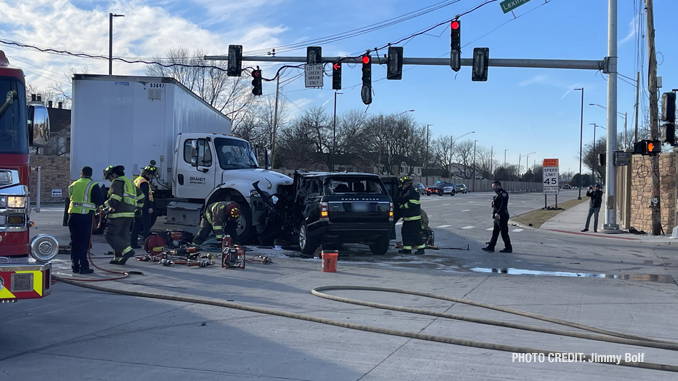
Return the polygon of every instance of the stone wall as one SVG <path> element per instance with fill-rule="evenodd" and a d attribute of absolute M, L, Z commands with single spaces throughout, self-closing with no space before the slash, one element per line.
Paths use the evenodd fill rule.
<path fill-rule="evenodd" d="M 650 156 L 632 155 L 632 162 L 631 185 L 631 195 L 630 199 L 631 205 L 630 222 L 630 226 L 638 230 L 643 230 L 649 233 L 652 231 L 651 220 L 652 211 L 649 207 L 651 202 L 652 194 L 652 183 L 651 160 Z M 659 173 L 660 187 L 661 225 L 665 234 L 671 234 L 672 230 L 676 225 L 675 217 L 676 189 L 676 153 L 662 153 L 660 157 Z"/>
<path fill-rule="evenodd" d="M 41 203 L 46 202 L 62 202 L 68 198 L 68 187 L 71 183 L 70 178 L 70 161 L 69 157 L 61 156 L 31 155 L 31 167 L 36 169 L 39 165 L 41 169 L 41 198 Z M 31 173 L 30 197 L 32 202 L 36 202 L 37 180 L 37 170 L 32 170 Z"/>

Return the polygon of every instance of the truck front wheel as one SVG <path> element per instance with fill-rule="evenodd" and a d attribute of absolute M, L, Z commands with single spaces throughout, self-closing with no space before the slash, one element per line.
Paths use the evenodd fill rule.
<path fill-rule="evenodd" d="M 255 230 L 252 223 L 252 213 L 250 207 L 244 202 L 240 201 L 236 203 L 238 203 L 238 207 L 240 211 L 240 216 L 237 221 L 236 233 L 238 237 L 238 241 L 243 244 L 248 243 L 255 238 Z"/>

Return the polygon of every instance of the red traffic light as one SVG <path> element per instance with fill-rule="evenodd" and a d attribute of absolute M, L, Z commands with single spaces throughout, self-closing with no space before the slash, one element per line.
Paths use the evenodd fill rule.
<path fill-rule="evenodd" d="M 341 70 L 341 66 L 342 64 L 338 62 L 333 64 L 333 69 L 336 70 Z"/>
<path fill-rule="evenodd" d="M 451 27 L 454 31 L 455 30 L 459 29 L 460 25 L 460 23 L 456 20 L 455 20 L 451 22 Z"/>
<path fill-rule="evenodd" d="M 362 59 L 362 63 L 365 64 L 369 64 L 371 60 L 371 57 L 369 56 L 363 56 Z"/>

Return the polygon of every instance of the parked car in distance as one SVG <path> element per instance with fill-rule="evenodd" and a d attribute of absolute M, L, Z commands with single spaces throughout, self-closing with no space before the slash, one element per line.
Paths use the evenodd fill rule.
<path fill-rule="evenodd" d="M 427 187 L 422 183 L 417 183 L 413 184 L 413 186 L 420 194 L 421 195 L 422 195 L 426 194 L 427 190 Z"/>
<path fill-rule="evenodd" d="M 467 188 L 465 184 L 456 184 L 456 191 L 457 193 L 461 193 L 466 194 L 467 192 Z"/>
<path fill-rule="evenodd" d="M 454 196 L 456 192 L 454 184 L 448 183 L 439 182 L 432 185 L 427 188 L 426 193 L 429 197 L 432 194 L 436 194 L 440 196 L 447 194 Z"/>
<path fill-rule="evenodd" d="M 571 189 L 571 186 L 568 184 L 564 184 L 566 185 L 563 185 L 562 189 Z"/>

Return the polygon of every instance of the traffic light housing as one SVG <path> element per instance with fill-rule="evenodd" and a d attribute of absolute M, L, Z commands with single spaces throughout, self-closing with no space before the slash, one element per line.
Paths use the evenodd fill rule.
<path fill-rule="evenodd" d="M 252 93 L 256 96 L 260 96 L 263 94 L 262 87 L 262 76 L 260 68 L 252 71 L 252 75 L 253 79 L 252 82 L 253 88 Z"/>
<path fill-rule="evenodd" d="M 606 153 L 599 153 L 598 156 L 598 164 L 600 167 L 604 167 L 606 164 Z"/>
<path fill-rule="evenodd" d="M 473 56 L 473 60 L 472 81 L 487 81 L 489 61 L 489 48 L 474 48 Z"/>
<path fill-rule="evenodd" d="M 661 133 L 661 141 L 675 146 L 675 124 L 671 123 L 666 123 L 660 127 Z"/>
<path fill-rule="evenodd" d="M 333 91 L 334 90 L 341 90 L 342 74 L 342 64 L 339 62 L 337 62 L 333 64 L 332 86 Z"/>
<path fill-rule="evenodd" d="M 662 105 L 661 120 L 667 122 L 671 123 L 675 123 L 676 109 L 676 93 L 672 92 L 667 92 L 662 95 Z"/>
<path fill-rule="evenodd" d="M 460 20 L 456 19 L 451 21 L 451 40 L 450 63 L 450 67 L 456 72 L 460 71 L 461 65 L 461 52 L 460 29 Z"/>
<path fill-rule="evenodd" d="M 241 76 L 242 66 L 242 53 L 243 49 L 242 45 L 229 45 L 228 61 L 227 72 L 227 76 Z"/>
<path fill-rule="evenodd" d="M 317 46 L 310 46 L 312 47 L 307 47 L 307 64 L 318 64 L 322 63 L 322 48 Z"/>
<path fill-rule="evenodd" d="M 361 91 L 361 96 L 363 103 L 367 105 L 371 104 L 372 100 L 371 75 L 371 67 L 372 63 L 370 54 L 366 54 L 361 58 L 362 64 L 362 81 L 363 83 Z"/>
<path fill-rule="evenodd" d="M 634 151 L 635 153 L 639 153 L 643 155 L 649 155 L 653 156 L 661 152 L 661 146 L 662 142 L 659 140 L 642 140 L 636 143 L 635 142 Z"/>
<path fill-rule="evenodd" d="M 392 47 L 390 46 L 388 50 L 387 71 L 387 80 L 402 80 L 403 56 L 403 47 Z"/>

